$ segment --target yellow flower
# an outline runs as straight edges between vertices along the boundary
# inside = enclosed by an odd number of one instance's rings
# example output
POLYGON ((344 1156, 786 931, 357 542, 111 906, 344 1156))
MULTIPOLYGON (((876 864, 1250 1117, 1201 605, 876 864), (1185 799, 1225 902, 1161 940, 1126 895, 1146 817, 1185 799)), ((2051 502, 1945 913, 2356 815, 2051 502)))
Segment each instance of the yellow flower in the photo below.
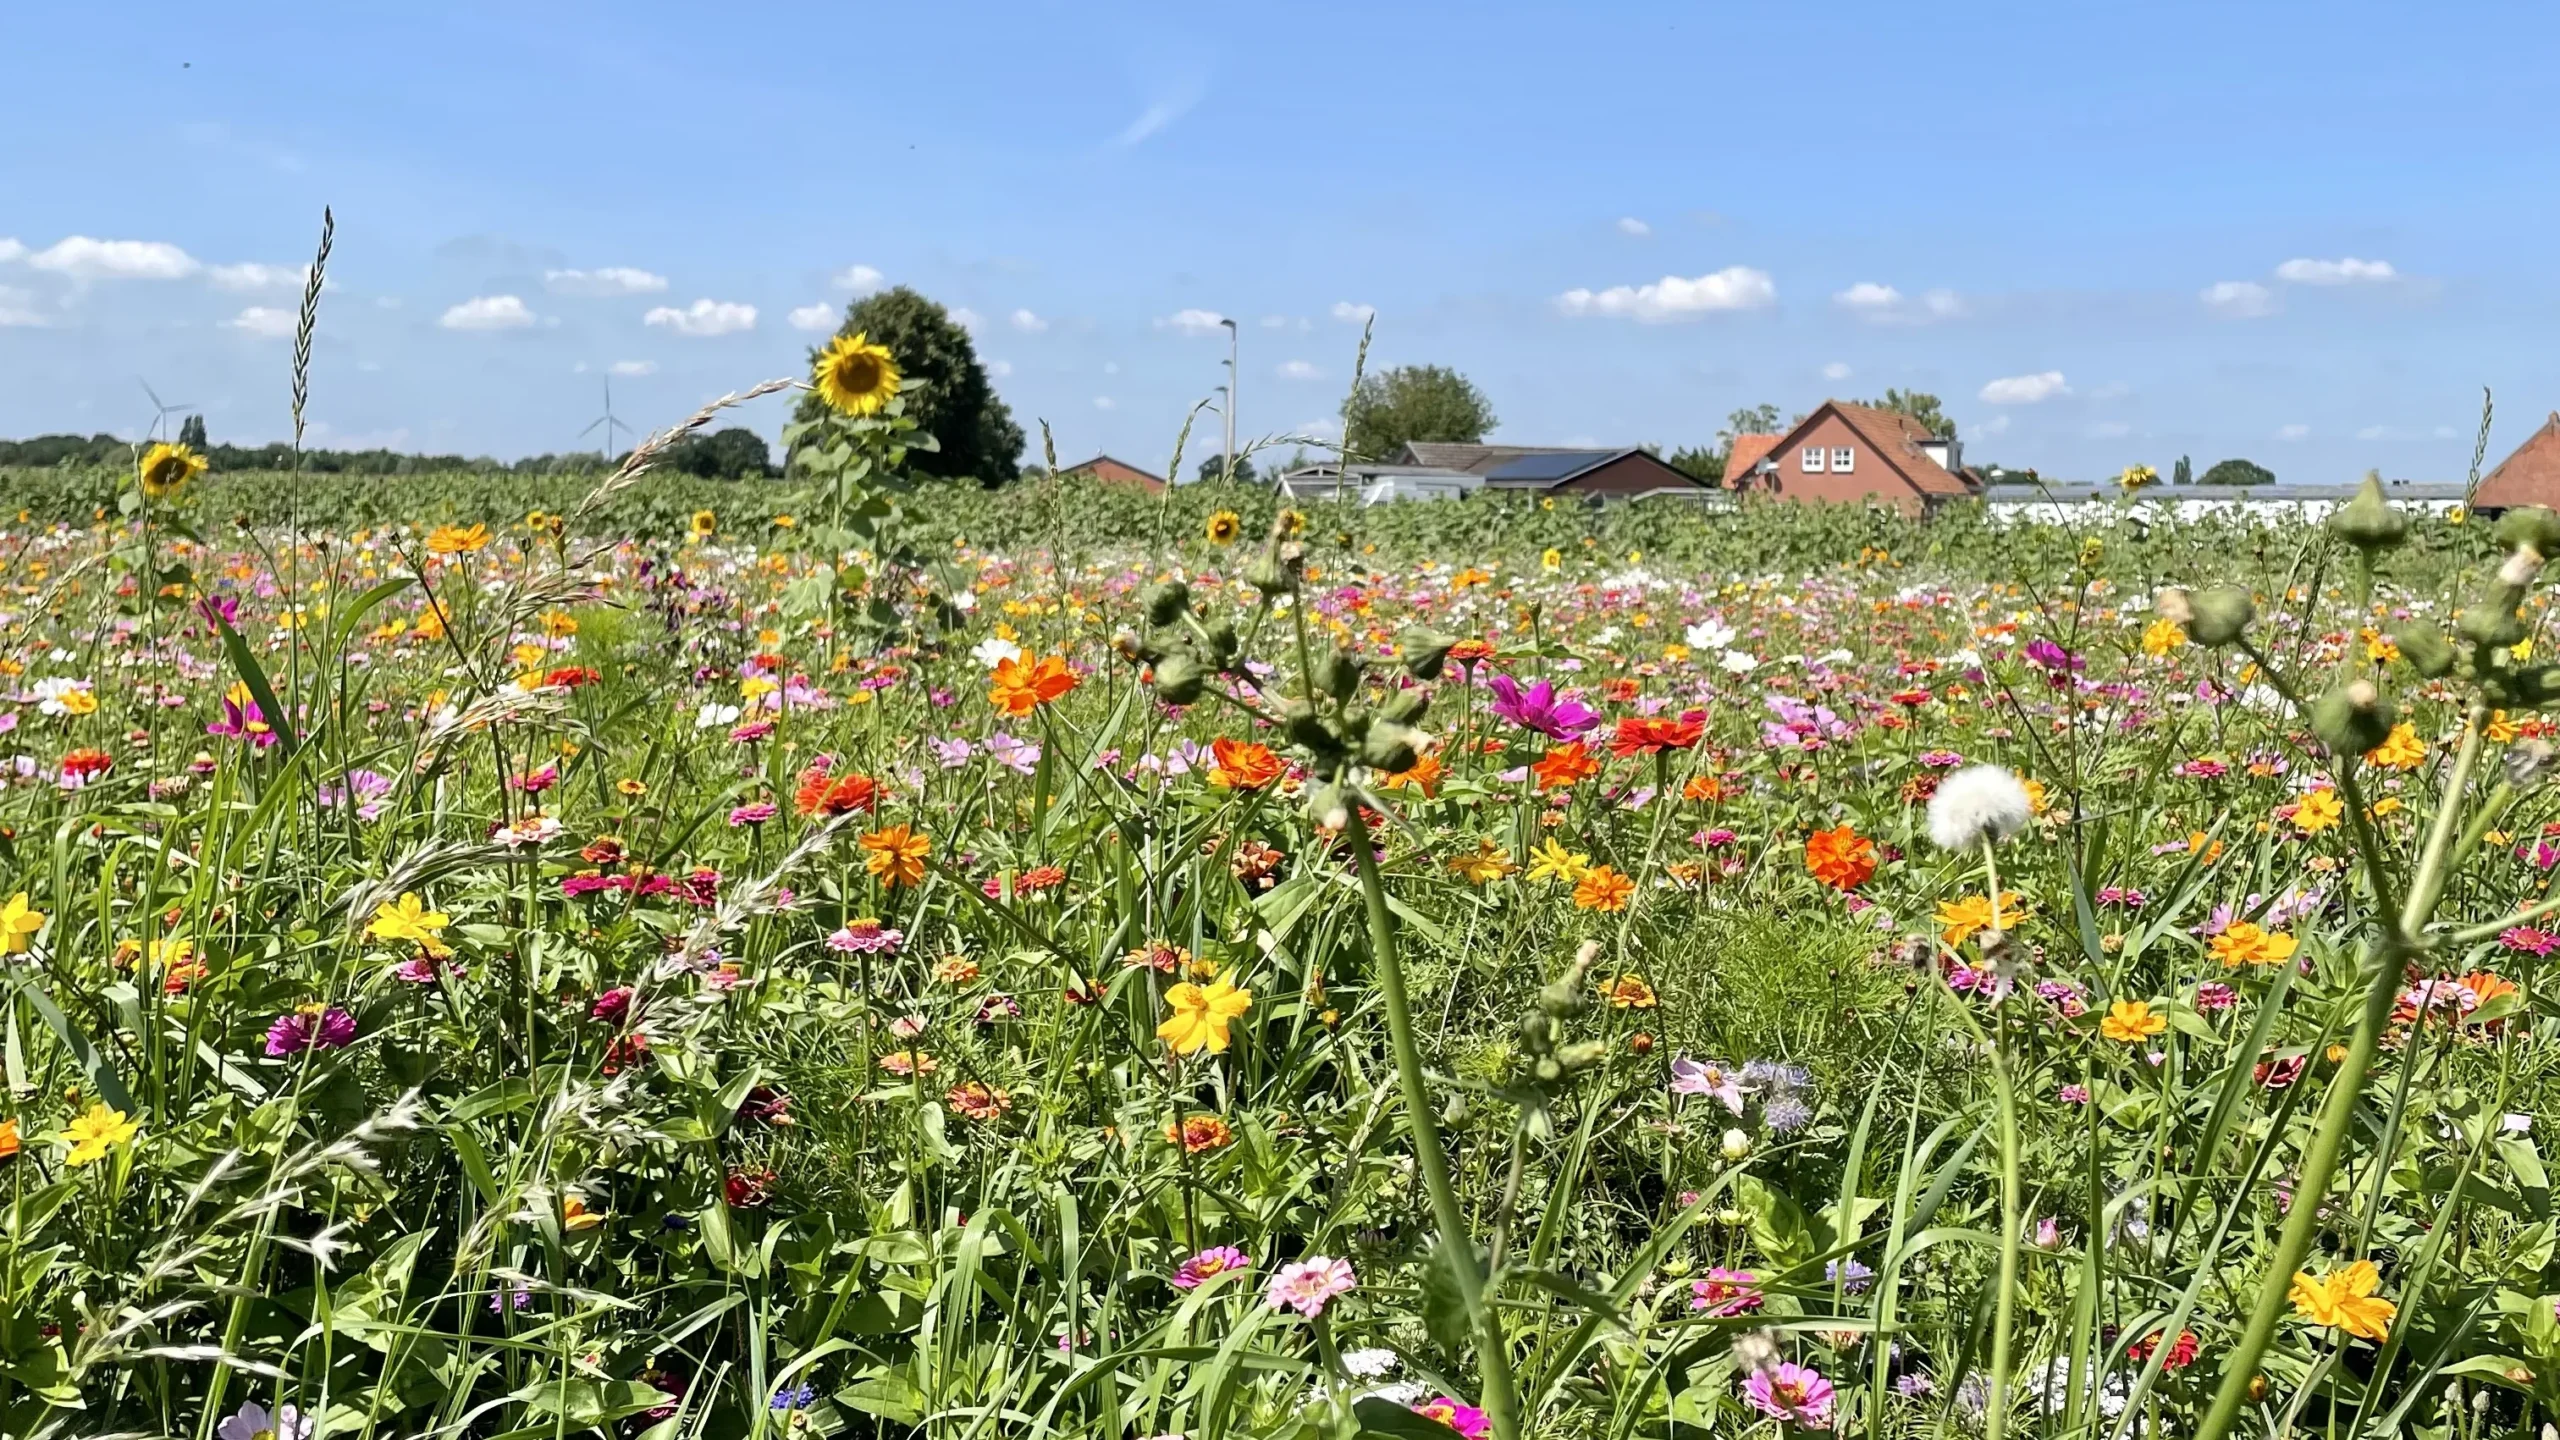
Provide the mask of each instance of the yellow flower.
POLYGON ((436 526, 427 537, 426 547, 431 554, 450 555, 475 552, 486 547, 492 538, 485 525, 476 522, 467 527, 444 524, 436 526))
POLYGON ((2147 1001, 2119 1000, 2113 1003, 2100 1025, 2101 1032, 2106 1038, 2127 1044, 2138 1044, 2151 1037, 2163 1033, 2169 1026, 2165 1016, 2153 1013, 2147 1001))
POLYGON ((43 928, 49 917, 31 907, 29 893, 21 891, 10 898, 0 909, 0 954, 21 954, 29 949, 33 936, 43 928))
POLYGON ((184 444, 155 443, 145 453, 138 467, 138 483, 147 496, 158 499, 173 495, 206 470, 210 462, 184 444))
POLYGON ((2148 656, 2161 657, 2185 645, 2189 641, 2185 631, 2177 622, 2159 618, 2146 627, 2141 638, 2141 647, 2148 656))
POLYGON ((2214 936, 2210 943, 2211 953, 2226 967, 2279 964, 2292 957, 2298 948, 2296 938, 2282 931, 2266 931, 2253 922, 2237 921, 2214 936))
POLYGON ((1573 900, 1577 908, 1612 913, 1625 911, 1635 890, 1635 881, 1606 864, 1592 866, 1575 884, 1573 900))
POLYGON ((697 539, 710 537, 716 533, 717 524, 715 511, 706 509, 694 512, 690 518, 689 533, 697 539))
POLYGON ((1472 885, 1480 886, 1514 873, 1519 868, 1498 845, 1489 839, 1481 840, 1477 852, 1454 858, 1448 862, 1448 868, 1472 885))
POLYGON ((1172 1014, 1157 1028, 1157 1035, 1168 1043, 1177 1055, 1189 1056, 1205 1049, 1212 1054, 1223 1053, 1230 1045, 1230 1023, 1248 1012, 1253 994, 1221 977, 1204 986, 1187 982, 1170 987, 1165 997, 1172 1014))
POLYGON ((2467 513, 2465 507, 2457 505, 2452 507, 2446 512, 2445 520, 2448 525, 2458 526, 2464 523, 2467 518, 2467 513))
MULTIPOLYGON (((1938 903, 1935 919, 1941 925, 1944 940, 1949 946, 1959 945, 1978 932, 1993 928, 1995 913, 1987 896, 1966 896, 1956 901, 1938 903)), ((2017 893, 2004 891, 2000 894, 1997 918, 1999 929, 2014 930, 2027 916, 2030 908, 2017 893)))
POLYGON ((411 941, 432 952, 441 952, 443 947, 438 933, 452 923, 448 915, 426 909, 416 892, 404 892, 396 903, 383 902, 365 928, 369 938, 394 942, 411 941))
POLYGON ((2296 807, 2292 822, 2305 835, 2315 835, 2336 827, 2343 818, 2343 806, 2334 790, 2323 788, 2305 795, 2296 807))
POLYGON ((866 331, 847 336, 839 335, 815 360, 813 384, 825 404, 843 414, 864 417, 874 415, 899 393, 902 380, 898 366, 887 347, 869 342, 866 331))
POLYGON ((1531 865, 1528 873, 1530 881, 1559 880, 1569 884, 1578 884, 1591 869, 1589 854, 1568 851, 1559 839, 1550 835, 1541 846, 1532 849, 1529 854, 1531 865))
POLYGON ((63 1162, 69 1166, 85 1166, 104 1158, 110 1148, 130 1144, 137 1136, 140 1126, 123 1111, 97 1102, 66 1126, 61 1137, 72 1145, 63 1162))
POLYGON ((2297 1271, 2288 1294, 2298 1316, 2314 1324, 2342 1329, 2351 1335, 2377 1342, 2387 1339, 2390 1324, 2396 1313, 2396 1304, 2373 1296, 2379 1284, 2379 1270, 2370 1260, 2357 1260, 2321 1278, 2297 1271))
POLYGON ((2428 750, 2409 722, 2401 722, 2392 729, 2382 744, 2365 753, 2366 762, 2382 768, 2397 770, 2412 770, 2425 763, 2428 750))
POLYGON ((590 1211, 581 1195, 571 1191, 563 1197, 562 1225, 565 1230, 574 1232, 587 1230, 602 1225, 606 1217, 599 1213, 590 1211))
POLYGON ((860 836, 858 843, 865 852, 865 869, 890 889, 921 884, 926 874, 925 858, 930 852, 930 837, 904 824, 900 824, 860 836))
POLYGON ((1563 557, 1559 549, 1551 547, 1543 552, 1541 558, 1542 569, 1549 573, 1556 573, 1561 570, 1563 557))
POLYGON ((1238 538, 1241 531, 1241 519, 1233 510, 1220 510, 1209 516, 1205 525, 1206 538, 1213 543, 1224 546, 1231 543, 1238 538))
POLYGON ((73 718, 97 713, 98 703, 93 690, 85 689, 64 690, 56 699, 65 713, 73 718))
POLYGON ((1618 1009, 1650 1009, 1658 1006, 1658 997, 1652 987, 1639 975, 1629 973, 1599 982, 1601 993, 1611 1006, 1618 1009))

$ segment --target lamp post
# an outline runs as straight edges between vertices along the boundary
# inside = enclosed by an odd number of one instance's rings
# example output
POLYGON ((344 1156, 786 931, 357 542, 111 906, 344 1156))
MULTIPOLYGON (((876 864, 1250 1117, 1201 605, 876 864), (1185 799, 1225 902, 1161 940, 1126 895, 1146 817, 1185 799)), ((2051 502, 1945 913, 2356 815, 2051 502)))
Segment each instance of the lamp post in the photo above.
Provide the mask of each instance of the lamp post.
POLYGON ((1229 382, 1226 388, 1227 403, 1224 408, 1224 433, 1225 477, 1232 482, 1235 472, 1235 412, 1239 374, 1237 365, 1239 330, 1237 322, 1232 318, 1222 318, 1220 322, 1230 333, 1230 353, 1226 363, 1229 373, 1229 382))

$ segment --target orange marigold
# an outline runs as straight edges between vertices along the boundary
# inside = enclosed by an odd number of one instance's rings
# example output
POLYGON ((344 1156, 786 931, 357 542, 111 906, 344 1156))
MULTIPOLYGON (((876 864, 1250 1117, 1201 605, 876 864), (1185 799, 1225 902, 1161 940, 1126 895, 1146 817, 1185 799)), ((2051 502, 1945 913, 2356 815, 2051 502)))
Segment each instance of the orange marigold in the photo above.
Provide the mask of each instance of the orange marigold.
POLYGON ((930 852, 930 837, 904 823, 860 836, 859 845, 865 852, 865 869, 889 888, 918 885, 923 881, 926 871, 925 858, 930 852))
POLYGON ((1286 768, 1285 762, 1267 746, 1254 742, 1240 742, 1221 736, 1212 741, 1214 764, 1208 778, 1210 784, 1219 788, 1248 791, 1260 790, 1280 778, 1286 768))
POLYGON ((1574 741, 1550 750, 1530 767, 1539 792, 1568 787, 1599 772, 1602 766, 1582 742, 1574 741))
POLYGON ((1858 835, 1852 826, 1844 823, 1836 828, 1812 832, 1806 843, 1804 862, 1808 873, 1821 884, 1843 892, 1854 891, 1872 877, 1877 867, 1873 843, 1869 838, 1858 835))
POLYGON ((1062 657, 1046 656, 1034 662, 1017 658, 1000 661, 996 669, 989 690, 989 701, 1006 715, 1018 718, 1028 716, 1037 708, 1061 698, 1076 688, 1079 682, 1062 657))

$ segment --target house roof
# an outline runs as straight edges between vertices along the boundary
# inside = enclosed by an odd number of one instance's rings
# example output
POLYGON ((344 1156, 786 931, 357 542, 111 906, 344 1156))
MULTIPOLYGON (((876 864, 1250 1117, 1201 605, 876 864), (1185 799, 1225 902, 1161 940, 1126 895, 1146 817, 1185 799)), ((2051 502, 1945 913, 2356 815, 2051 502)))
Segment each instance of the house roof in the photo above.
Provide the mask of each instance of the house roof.
POLYGON ((1450 442, 1406 442, 1403 453, 1404 462, 1425 467, 1453 469, 1483 475, 1527 456, 1565 454, 1591 454, 1591 447, 1513 446, 1450 442))
POLYGON ((2560 506, 2560 412, 2552 412, 2551 417, 2481 481, 2470 503, 2482 509, 2500 509, 2529 504, 2560 506))
POLYGON ((1775 451, 1785 436, 1776 434, 1738 434, 1733 437, 1725 466, 1725 473, 1729 481, 1745 474, 1775 451))
POLYGON ((1098 454, 1086 460, 1073 465, 1061 467, 1058 473, 1064 475, 1096 471, 1106 465, 1142 478, 1160 485, 1166 483, 1162 477, 1156 475, 1142 467, 1119 460, 1106 454, 1098 454))
POLYGON ((1855 404, 1833 401, 1826 404, 1867 441, 1871 449, 1885 457, 1912 486, 1927 496, 1966 497, 1975 493, 1974 487, 1930 457, 1921 445, 1940 440, 1925 424, 1906 414, 1855 404))
POLYGON ((1557 483, 1615 459, 1628 452, 1622 450, 1568 450, 1535 452, 1515 457, 1484 473, 1487 482, 1498 484, 1547 485, 1557 483))

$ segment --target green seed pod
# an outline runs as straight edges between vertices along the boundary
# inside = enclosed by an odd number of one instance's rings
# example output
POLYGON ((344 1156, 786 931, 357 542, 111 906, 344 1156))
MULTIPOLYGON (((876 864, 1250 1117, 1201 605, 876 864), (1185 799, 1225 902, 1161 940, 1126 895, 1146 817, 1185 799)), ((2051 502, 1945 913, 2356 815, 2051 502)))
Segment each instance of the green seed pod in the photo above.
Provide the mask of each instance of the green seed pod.
POLYGON ((2560 515, 2549 508, 2537 505, 2519 507, 2505 511, 2492 528, 2493 540, 2509 550, 2527 548, 2544 557, 2560 554, 2560 515))
POLYGON ((1202 626, 1214 660, 1221 669, 1230 666, 1240 650, 1240 642, 1233 624, 1222 618, 1202 626))
POLYGON ((1544 1013, 1557 1018, 1570 1018, 1586 1012, 1591 1003, 1578 973, 1570 972, 1540 988, 1537 999, 1538 1006, 1544 1013))
POLYGON ((1339 700, 1347 700, 1356 694, 1361 684, 1364 672, 1358 660, 1346 651, 1337 650, 1317 663, 1316 683, 1319 689, 1339 700))
POLYGON ((1247 583, 1268 597, 1296 592, 1299 579, 1293 569, 1283 566, 1276 558, 1266 555, 1247 567, 1244 577, 1247 583))
POLYGON ((2510 647, 2525 637, 2526 630, 2519 612, 2524 597, 2523 587, 2494 579, 2479 600, 2465 609, 2456 622, 2458 633, 2478 645, 2494 648, 2510 647))
POLYGON ((2370 557, 2398 546, 2405 541, 2409 528, 2409 518, 2386 502, 2379 473, 2370 471, 2354 498, 2328 518, 2327 527, 2341 539, 2370 557))
POLYGON ((1189 653, 1172 653, 1155 664, 1153 671, 1153 687, 1159 699, 1170 705, 1188 705, 1198 700, 1205 689, 1207 677, 1201 665, 1189 653))
POLYGON ((2429 679, 2440 678, 2452 670, 2456 658, 2451 643, 2437 626, 2410 620, 2394 627, 2389 634, 2401 656, 2421 676, 2429 679))
POLYGON ((1373 769, 1390 774, 1411 768, 1419 758, 1416 732, 1402 725, 1381 721, 1369 727, 1360 747, 1361 761, 1373 769))
POLYGON ((1449 652, 1456 643, 1456 638, 1423 626, 1415 625, 1402 630, 1398 642, 1398 658, 1407 673, 1417 680, 1434 682, 1442 672, 1449 652))
POLYGON ((1130 662, 1143 665, 1151 665, 1164 657, 1167 652, 1164 646, 1149 638, 1143 638, 1134 631, 1124 630, 1114 636, 1113 644, 1115 651, 1130 662))
POLYGON ((1533 1077, 1538 1084, 1550 1086, 1555 1085, 1565 1078, 1565 1071, 1560 1061, 1550 1055, 1537 1059, 1532 1069, 1533 1077))
POLYGON ((1553 1020, 1543 1012, 1533 1011, 1521 1022, 1520 1035, 1522 1048, 1531 1055, 1543 1055, 1551 1053, 1553 1048, 1553 1020))
POLYGON ((2393 709, 2370 680, 2358 679, 2328 692, 2313 704, 2311 719, 2313 732, 2332 753, 2341 756, 2359 756, 2381 744, 2389 736, 2395 720, 2393 709))
POLYGON ((1172 624, 1188 607, 1191 594, 1183 581, 1176 579, 1149 585, 1142 590, 1138 597, 1152 623, 1160 626, 1172 624))
POLYGON ((1283 731, 1292 742, 1320 756, 1336 755, 1343 749, 1342 741, 1331 726, 1304 701, 1292 699, 1282 709, 1283 731))
POLYGON ((2232 586, 2216 586, 2187 596, 2190 615, 2187 626, 2190 637, 2198 643, 2213 648, 2225 647, 2239 640, 2255 617, 2254 603, 2247 590, 2232 586))
POLYGON ((1426 712, 1430 698, 1430 691, 1419 685, 1394 691, 1379 705, 1377 713, 1381 719, 1400 725, 1411 725, 1420 721, 1426 712))
POLYGON ((1608 1055, 1607 1043, 1599 1041, 1584 1041, 1562 1047, 1557 1051, 1556 1058, 1567 1074, 1576 1073, 1602 1063, 1608 1055))

